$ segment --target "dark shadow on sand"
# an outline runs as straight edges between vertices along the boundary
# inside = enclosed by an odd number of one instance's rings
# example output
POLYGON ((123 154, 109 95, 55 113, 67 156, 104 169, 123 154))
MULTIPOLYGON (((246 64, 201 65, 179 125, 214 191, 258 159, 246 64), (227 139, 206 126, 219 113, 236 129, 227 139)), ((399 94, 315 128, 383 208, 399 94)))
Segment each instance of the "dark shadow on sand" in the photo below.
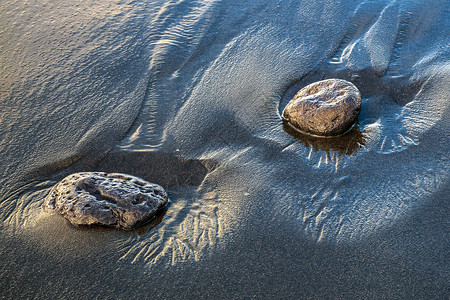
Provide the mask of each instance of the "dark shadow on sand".
POLYGON ((148 181, 156 183, 164 187, 186 185, 197 186, 201 184, 208 171, 204 164, 198 160, 186 160, 171 154, 145 151, 132 152, 122 151, 113 151, 108 154, 93 166, 91 166, 89 171, 101 171, 111 173, 125 173, 140 177, 148 181))

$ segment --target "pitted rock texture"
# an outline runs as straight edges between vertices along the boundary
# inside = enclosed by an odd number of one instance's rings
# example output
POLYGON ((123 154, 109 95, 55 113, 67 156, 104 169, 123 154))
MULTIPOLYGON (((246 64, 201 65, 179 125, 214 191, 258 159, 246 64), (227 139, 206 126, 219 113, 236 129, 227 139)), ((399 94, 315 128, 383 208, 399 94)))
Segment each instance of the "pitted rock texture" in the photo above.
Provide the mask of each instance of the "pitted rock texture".
POLYGON ((342 134, 349 130, 355 122, 361 110, 361 98, 359 90, 350 82, 339 79, 329 79, 313 83, 301 89, 297 93, 284 109, 282 117, 289 125, 295 129, 308 134, 320 136, 334 136, 342 134))
POLYGON ((43 208, 45 212, 56 212, 60 214, 74 225, 96 225, 126 229, 131 229, 151 220, 158 210, 164 207, 168 202, 167 194, 161 186, 146 181, 140 178, 120 173, 85 172, 69 175, 53 187, 44 201, 43 208))

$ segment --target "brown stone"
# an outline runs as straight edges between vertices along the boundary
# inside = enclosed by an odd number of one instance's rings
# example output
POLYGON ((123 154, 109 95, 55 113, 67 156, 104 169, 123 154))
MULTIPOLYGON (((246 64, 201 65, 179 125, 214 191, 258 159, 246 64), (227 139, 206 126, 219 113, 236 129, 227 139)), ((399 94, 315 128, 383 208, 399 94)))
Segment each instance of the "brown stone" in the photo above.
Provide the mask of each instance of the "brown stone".
POLYGON ((357 119, 361 109, 361 98, 359 90, 350 82, 339 79, 329 79, 313 83, 301 89, 297 93, 285 108, 282 114, 282 118, 292 127, 301 132, 313 135, 322 136, 334 136, 346 133, 353 125, 357 119))
POLYGON ((54 186, 44 201, 43 208, 45 212, 57 212, 74 225, 96 225, 127 229, 131 229, 151 220, 159 209, 163 208, 168 202, 167 194, 161 186, 146 181, 140 178, 120 173, 85 172, 70 175, 54 186))

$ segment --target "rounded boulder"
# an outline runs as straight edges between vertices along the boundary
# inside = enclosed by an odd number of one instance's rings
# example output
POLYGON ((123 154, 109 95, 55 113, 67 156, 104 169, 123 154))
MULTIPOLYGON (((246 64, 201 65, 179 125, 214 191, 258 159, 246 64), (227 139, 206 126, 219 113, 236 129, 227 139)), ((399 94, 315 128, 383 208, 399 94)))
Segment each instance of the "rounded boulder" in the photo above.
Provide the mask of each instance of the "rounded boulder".
POLYGON ((350 130, 356 121, 361 109, 361 96, 357 87, 350 82, 339 79, 327 79, 310 84, 298 91, 297 93, 284 109, 281 117, 292 127, 300 132, 323 137, 340 135, 345 133, 350 130))

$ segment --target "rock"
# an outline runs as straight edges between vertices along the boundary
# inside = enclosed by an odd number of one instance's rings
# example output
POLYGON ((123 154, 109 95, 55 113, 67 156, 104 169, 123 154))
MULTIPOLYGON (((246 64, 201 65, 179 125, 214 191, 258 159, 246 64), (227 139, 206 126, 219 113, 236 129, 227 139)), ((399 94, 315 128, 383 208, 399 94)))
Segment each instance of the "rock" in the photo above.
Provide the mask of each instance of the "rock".
POLYGON ((151 220, 158 210, 164 207, 168 202, 167 194, 161 186, 146 181, 137 177, 118 173, 88 172, 83 172, 69 175, 53 187, 44 201, 43 208, 45 212, 56 212, 60 214, 74 225, 96 225, 112 227, 123 229, 131 229, 151 220))
POLYGON ((313 83, 301 89, 297 93, 285 108, 282 114, 282 118, 292 127, 298 131, 312 135, 323 136, 334 136, 346 133, 354 124, 360 112, 361 106, 361 98, 359 90, 350 82, 339 79, 328 79, 313 83))

